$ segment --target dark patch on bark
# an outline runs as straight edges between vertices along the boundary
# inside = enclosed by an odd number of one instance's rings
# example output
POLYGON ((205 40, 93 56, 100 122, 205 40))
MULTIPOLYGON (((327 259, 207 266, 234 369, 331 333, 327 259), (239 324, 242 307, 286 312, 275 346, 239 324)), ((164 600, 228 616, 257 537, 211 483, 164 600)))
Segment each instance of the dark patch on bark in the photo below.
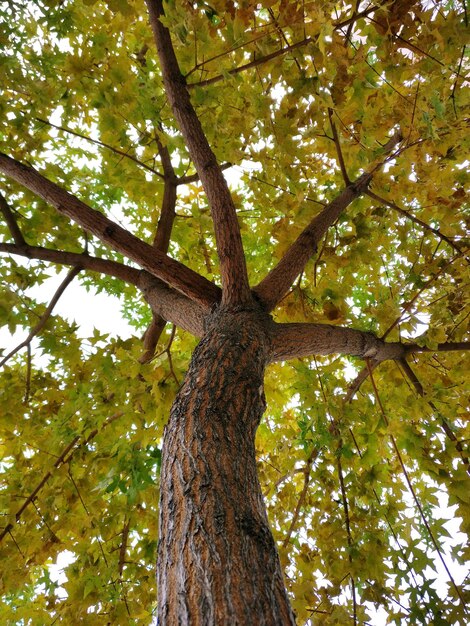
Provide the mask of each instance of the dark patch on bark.
POLYGON ((261 547, 266 550, 272 550, 274 546, 274 541, 270 530, 266 524, 257 520, 250 512, 246 512, 242 516, 239 523, 242 531, 251 538, 261 547))

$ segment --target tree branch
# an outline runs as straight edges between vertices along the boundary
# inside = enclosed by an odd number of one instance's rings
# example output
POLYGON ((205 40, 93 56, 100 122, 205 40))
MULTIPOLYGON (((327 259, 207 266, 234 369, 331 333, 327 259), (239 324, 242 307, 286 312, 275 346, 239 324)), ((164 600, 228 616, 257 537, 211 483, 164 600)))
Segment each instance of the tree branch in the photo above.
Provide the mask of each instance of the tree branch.
MULTIPOLYGON (((269 54, 257 58, 250 62, 238 67, 228 70, 227 74, 234 75, 256 67, 269 61, 270 61, 291 51, 304 46, 315 41, 316 39, 309 37, 298 42, 283 47, 269 54)), ((221 74, 211 78, 197 82, 188 84, 188 88, 201 87, 210 85, 220 81, 226 78, 226 74, 221 74)))
POLYGON ((40 318, 38 323, 36 325, 30 332, 24 341, 19 344, 6 355, 0 362, 0 367, 6 364, 7 361, 24 347, 29 346, 33 338, 39 334, 50 317, 54 308, 68 286, 79 273, 83 269, 78 266, 71 269, 54 294, 49 304, 40 318))
POLYGON ((225 304, 234 305, 252 301, 252 296, 249 286, 246 265, 236 210, 226 181, 205 136, 203 129, 190 100, 186 82, 180 71, 168 29, 160 22, 160 17, 164 15, 162 0, 146 0, 149 12, 150 22, 154 35, 161 66, 164 84, 167 96, 208 199, 211 210, 220 265, 222 288, 222 300, 225 304))
MULTIPOLYGON (((163 180, 165 175, 129 153, 112 146, 99 140, 94 139, 76 131, 63 126, 57 125, 47 120, 40 118, 34 118, 39 122, 62 131, 63 132, 70 134, 108 150, 123 158, 126 158, 132 161, 137 165, 150 172, 163 180)), ((199 179, 198 173, 178 178, 176 182, 177 186, 197 182, 199 179)), ((222 171, 233 166, 233 163, 225 163, 220 166, 222 171)))
POLYGON ((167 253, 168 251, 171 234, 175 217, 175 208, 176 204, 178 179, 173 168, 170 155, 167 147, 163 145, 157 135, 156 139, 160 157, 164 173, 164 190, 160 216, 153 244, 154 247, 162 252, 167 253))
POLYGON ((209 307, 193 301, 176 291, 170 288, 163 282, 146 272, 141 272, 139 287, 142 291, 145 298, 155 313, 162 318, 175 324, 197 337, 202 337, 204 333, 204 321, 209 311, 209 307))
POLYGON ((202 305, 191 300, 182 294, 170 288, 162 281, 145 271, 130 267, 113 261, 90 256, 86 254, 73 253, 31 246, 17 246, 0 242, 0 253, 16 254, 32 259, 42 260, 67 265, 78 266, 85 270, 96 271, 115 277, 134 285, 141 290, 155 314, 161 316, 194 335, 199 337, 203 335, 204 329, 203 321, 209 310, 208 306, 202 305))
POLYGON ((124 412, 118 412, 111 416, 104 422, 99 430, 95 429, 85 438, 79 444, 80 436, 75 436, 62 452, 55 462, 53 466, 43 477, 36 487, 25 500, 16 513, 15 518, 13 523, 8 523, 0 534, 0 543, 7 534, 11 534, 11 530, 14 528, 14 524, 19 522, 25 510, 36 498, 39 492, 53 475, 54 471, 70 461, 73 455, 79 448, 88 444, 95 436, 109 425, 122 416, 124 412))
MULTIPOLYGON (((447 437, 453 442, 464 464, 465 464, 467 473, 470 474, 470 460, 466 454, 465 455, 463 444, 457 437, 441 412, 431 400, 427 400, 427 402, 434 414, 436 414, 440 419, 442 428, 447 437)), ((426 398, 425 392, 420 381, 406 359, 400 359, 398 363, 405 377, 410 381, 418 395, 423 398, 426 398)))
POLYGON ((143 342, 144 352, 139 358, 139 363, 146 363, 152 360, 155 354, 155 350, 161 335, 166 325, 166 320, 162 317, 154 312, 153 314, 152 320, 148 326, 142 338, 143 342))
MULTIPOLYGON (((168 148, 162 144, 156 133, 156 140, 164 173, 164 189, 161 210, 153 245, 158 250, 167 254, 172 230, 176 213, 175 211, 176 205, 178 180, 175 173, 168 148)), ((138 360, 142 363, 148 362, 153 358, 157 344, 166 324, 166 320, 153 311, 153 317, 151 322, 143 336, 144 352, 138 360)))
POLYGON ((75 277, 83 270, 78 266, 73 268, 72 268, 64 279, 60 284, 44 312, 41 316, 38 323, 36 325, 31 331, 24 341, 23 341, 10 351, 0 362, 0 368, 13 356, 23 348, 30 345, 31 341, 41 332, 55 307, 61 296, 75 277))
POLYGON ((302 232, 290 247, 280 261, 253 290, 269 312, 283 299, 298 275, 303 271, 307 262, 316 251, 320 241, 330 226, 332 226, 344 210, 357 198, 368 189, 374 173, 388 161, 401 152, 393 152, 398 143, 402 140, 402 133, 398 130, 382 148, 388 156, 347 186, 333 201, 327 204, 302 232))
POLYGON ((119 551, 119 556, 118 567, 119 577, 121 580, 124 568, 127 548, 129 534, 130 528, 130 519, 127 519, 124 524, 123 529, 121 533, 121 543, 119 551))
POLYGON ((164 175, 141 161, 129 153, 114 147, 99 140, 94 139, 71 129, 53 123, 47 120, 40 118, 34 118, 39 122, 50 127, 72 135, 98 146, 106 149, 121 157, 129 159, 144 169, 161 178, 163 178, 164 175))
POLYGON ((289 528, 283 541, 283 547, 286 548, 290 541, 293 532, 297 524, 301 510, 304 505, 308 490, 311 477, 311 468, 314 461, 317 457, 319 453, 319 449, 315 447, 312 451, 307 459, 305 466, 301 471, 304 475, 304 484, 295 508, 289 528))
POLYGON ((371 359, 373 364, 386 360, 398 360, 403 359, 409 354, 423 352, 452 351, 462 351, 470 349, 470 342, 451 342, 438 344, 435 349, 415 344, 406 344, 398 342, 386 342, 371 333, 359 330, 326 324, 304 323, 291 323, 281 324, 273 323, 270 362, 283 361, 290 359, 315 355, 327 355, 335 353, 361 357, 365 359, 371 359))
POLYGON ((215 285, 194 271, 144 242, 99 212, 93 209, 58 185, 48 180, 34 169, 0 153, 0 171, 35 193, 58 210, 115 250, 120 252, 154 275, 196 302, 210 306, 220 299, 220 289, 215 285))
POLYGON ((387 343, 368 332, 325 324, 303 323, 273 324, 272 342, 270 362, 287 360, 294 358, 316 355, 327 355, 336 353, 361 357, 367 359, 373 359, 378 362, 390 359, 396 360, 404 357, 406 353, 406 346, 396 342, 387 343))
POLYGON ((84 253, 74 253, 27 245, 22 246, 0 242, 0 251, 9 254, 22 256, 31 259, 36 259, 71 266, 79 266, 83 269, 103 273, 110 276, 118 278, 126 282, 138 286, 140 279, 141 270, 114 261, 91 256, 84 253))
MULTIPOLYGON (((390 438, 397 457, 410 492, 413 498, 423 523, 443 565, 457 595, 465 610, 466 604, 459 587, 456 583, 446 563, 440 546, 435 539, 434 534, 425 515, 423 507, 411 482, 410 476, 404 462, 395 438, 393 434, 389 434, 390 438)), ((371 369, 369 373, 377 403, 388 428, 389 420, 379 394, 372 371, 371 369)))
MULTIPOLYGON (((199 181, 199 175, 196 173, 188 175, 186 175, 179 178, 178 179, 178 185, 184 185, 194 183, 199 181)), ((227 163, 224 163, 219 166, 221 171, 224 171, 232 167, 233 167, 234 164, 230 162, 225 162, 227 163)))
MULTIPOLYGON (((286 46, 266 55, 257 58, 250 62, 238 67, 233 68, 224 74, 220 74, 208 79, 192 83, 188 83, 188 89, 210 85, 225 79, 227 74, 234 75, 259 66, 283 55, 291 51, 312 43, 316 43, 318 36, 313 37, 307 37, 302 40, 286 46)), ((377 10, 376 5, 357 13, 353 13, 352 17, 340 22, 333 22, 334 30, 340 29, 345 26, 351 25, 358 20, 377 10)), ((212 62, 229 53, 233 52, 239 48, 253 43, 263 37, 259 37, 235 47, 228 51, 209 59, 202 64, 199 64, 190 71, 187 75, 188 76, 206 64, 212 62)))
POLYGON ((391 208, 408 219, 425 229, 431 232, 454 248, 459 254, 463 254, 463 251, 448 237, 439 230, 432 227, 426 223, 400 207, 391 201, 381 197, 368 189, 364 192, 371 198, 391 208))
POLYGON ((293 243, 279 262, 255 288, 254 290, 268 311, 272 310, 288 291, 298 275, 302 272, 307 262, 316 251, 320 241, 330 227, 338 218, 341 213, 358 197, 367 189, 372 177, 371 173, 365 173, 348 186, 314 218, 293 243))
POLYGON ((21 246, 26 245, 26 242, 23 236, 15 218, 13 212, 11 208, 2 194, 0 192, 0 210, 4 217, 11 234, 16 245, 21 246))
POLYGON ((465 342, 448 342, 439 344, 434 348, 430 348, 426 346, 422 346, 415 344, 411 344, 405 345, 406 354, 426 352, 430 352, 432 353, 436 352, 455 351, 463 351, 470 350, 470 341, 465 342))
POLYGON ((333 109, 329 108, 328 113, 334 141, 338 158, 338 161, 343 178, 346 186, 351 184, 347 171, 344 159, 336 126, 333 120, 333 109))

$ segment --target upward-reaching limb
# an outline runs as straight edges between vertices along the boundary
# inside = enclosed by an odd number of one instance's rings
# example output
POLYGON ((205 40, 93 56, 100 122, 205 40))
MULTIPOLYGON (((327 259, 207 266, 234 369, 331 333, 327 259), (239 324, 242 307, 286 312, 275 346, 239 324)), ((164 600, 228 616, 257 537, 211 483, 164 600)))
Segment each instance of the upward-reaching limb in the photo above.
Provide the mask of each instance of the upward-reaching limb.
POLYGON ((210 147, 194 108, 191 103, 185 79, 180 71, 168 29, 161 23, 160 18, 164 13, 161 0, 146 0, 161 66, 164 83, 167 96, 208 199, 213 221, 222 282, 222 303, 229 305, 243 304, 252 300, 249 286, 242 242, 234 203, 221 169, 210 147))
POLYGON ((312 220, 290 247, 279 262, 255 288, 256 293, 268 311, 272 310, 288 291, 297 277, 303 270, 307 262, 316 251, 318 244, 328 229, 337 219, 350 203, 358 197, 366 190, 371 178, 371 174, 365 174, 349 185, 312 220))
MULTIPOLYGON (((373 177, 374 172, 384 164, 390 157, 379 164, 374 166, 354 181, 350 183, 341 156, 340 160, 343 176, 348 183, 344 190, 331 202, 325 206, 322 210, 307 226, 293 243, 279 262, 255 288, 254 290, 268 311, 272 310, 281 299, 285 296, 297 277, 303 270, 308 261, 316 251, 319 243, 327 231, 336 221, 341 214, 352 202, 366 191, 373 177)), ((397 132, 386 145, 386 153, 391 153, 402 138, 401 133, 397 132)))
MULTIPOLYGON (((177 187, 178 181, 171 161, 171 157, 167 146, 163 145, 156 133, 156 139, 161 162, 164 174, 164 188, 160 216, 153 243, 154 247, 164 253, 168 252, 172 229, 176 214, 175 210, 177 197, 177 187)), ((152 359, 155 353, 155 349, 166 324, 166 320, 154 311, 152 319, 144 334, 143 339, 144 351, 139 360, 144 363, 152 359)))

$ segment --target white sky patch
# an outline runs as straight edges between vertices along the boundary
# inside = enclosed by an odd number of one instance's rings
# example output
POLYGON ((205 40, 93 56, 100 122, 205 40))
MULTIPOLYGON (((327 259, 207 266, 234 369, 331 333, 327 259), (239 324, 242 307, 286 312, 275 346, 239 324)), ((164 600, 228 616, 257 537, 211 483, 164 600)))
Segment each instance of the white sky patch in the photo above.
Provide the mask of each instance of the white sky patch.
MULTIPOLYGON (((96 328, 100 333, 127 339, 135 334, 135 329, 122 317, 121 310, 122 303, 119 298, 102 293, 96 293, 92 288, 89 292, 75 280, 68 287, 52 311, 52 316, 59 315, 70 321, 75 321, 79 328, 78 335, 83 338, 91 336, 96 328)), ((36 298, 47 305, 60 284, 65 278, 67 270, 63 270, 59 274, 48 279, 42 285, 31 288, 28 293, 31 297, 36 298)), ((19 330, 12 335, 6 326, 0 329, 0 347, 5 354, 25 339, 29 333, 28 329, 19 330)))

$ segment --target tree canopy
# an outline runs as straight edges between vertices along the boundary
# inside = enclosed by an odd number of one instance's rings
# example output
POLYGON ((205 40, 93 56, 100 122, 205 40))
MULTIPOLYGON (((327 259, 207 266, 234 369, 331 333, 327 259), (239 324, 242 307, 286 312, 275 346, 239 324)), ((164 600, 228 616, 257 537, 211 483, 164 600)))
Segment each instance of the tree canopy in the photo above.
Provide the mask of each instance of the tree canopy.
MULTIPOLYGON (((468 103, 467 10, 464 2, 361 2, 280 0, 167 2, 161 22, 169 30, 179 67, 204 134, 229 182, 247 264, 247 280, 278 323, 311 323, 359 330, 385 341, 408 346, 400 357, 383 361, 374 347, 364 358, 334 354, 311 356, 279 351, 266 376, 267 410, 256 439, 260 478, 298 624, 368 624, 379 607, 385 624, 467 624, 470 503, 468 352, 469 321, 468 103), (288 250, 315 220, 316 251, 293 249, 310 259, 298 276, 288 250)), ((155 556, 158 537, 158 482, 163 428, 201 329, 186 299, 206 308, 218 300, 227 270, 240 274, 240 302, 247 284, 236 256, 219 252, 241 244, 222 240, 213 219, 217 197, 209 201, 200 180, 205 164, 195 164, 173 112, 179 101, 165 86, 146 5, 142 0, 37 0, 27 3, 0 1, 1 82, 0 103, 0 325, 19 341, 0 352, 0 622, 7 624, 151 624, 155 606, 155 556), (99 331, 85 337, 73 317, 53 312, 72 281, 92 292, 117 297, 122 315, 136 330, 130 339, 99 331), (51 301, 45 301, 40 288, 60 272, 61 284, 51 301), (151 288, 175 290, 157 315, 151 288), (51 573, 51 564, 65 552, 64 580, 51 573)))

